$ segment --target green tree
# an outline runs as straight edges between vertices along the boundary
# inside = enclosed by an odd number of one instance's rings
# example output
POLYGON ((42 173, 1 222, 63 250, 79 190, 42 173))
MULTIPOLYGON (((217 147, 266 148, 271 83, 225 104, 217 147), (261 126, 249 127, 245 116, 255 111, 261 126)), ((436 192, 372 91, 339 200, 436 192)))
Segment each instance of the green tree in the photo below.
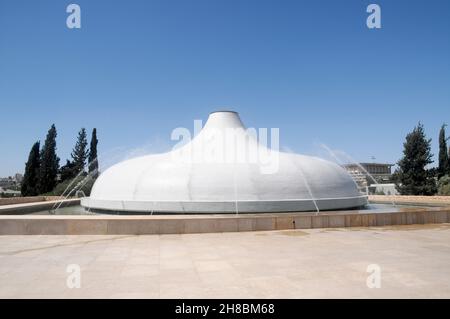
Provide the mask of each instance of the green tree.
POLYGON ((396 185, 398 191, 403 195, 433 195, 437 192, 436 183, 432 170, 428 170, 427 166, 432 163, 431 144, 431 139, 427 139, 425 134, 423 125, 419 123, 412 132, 407 135, 406 140, 404 144, 403 157, 398 163, 398 168, 395 173, 396 185))
POLYGON ((92 132, 92 137, 91 137, 89 154, 88 163, 88 170, 94 179, 98 177, 98 172, 97 143, 98 145, 97 132, 95 127, 92 132))
POLYGON ((440 131, 439 138, 439 163, 438 170, 437 174, 439 179, 444 176, 450 174, 450 167, 448 150, 447 145, 447 140, 446 136, 445 131, 446 124, 443 124, 440 131))
POLYGON ((21 185, 21 192, 22 196, 34 196, 38 195, 39 170, 40 166, 40 141, 34 143, 31 149, 29 154, 28 159, 25 165, 25 171, 23 179, 21 185))
POLYGON ((75 166, 74 162, 70 161, 71 160, 66 160, 66 164, 60 168, 60 182, 64 182, 64 181, 69 179, 73 179, 77 174, 75 170, 75 166))
POLYGON ((71 155, 72 156, 76 174, 77 174, 83 171, 85 167, 88 154, 88 150, 86 149, 87 145, 86 131, 84 127, 79 131, 77 141, 71 155))
POLYGON ((438 194, 444 196, 449 196, 450 194, 450 176, 448 175, 446 175, 439 179, 438 184, 438 194))
POLYGON ((52 191, 48 193, 48 195, 55 196, 68 195, 70 191, 71 196, 75 196, 78 191, 82 191, 87 196, 89 196, 93 185, 95 180, 89 175, 85 176, 80 175, 73 178, 65 180, 57 185, 52 191), (70 184, 70 188, 68 188, 69 186, 70 184))
POLYGON ((39 193, 46 193, 51 191, 55 186, 57 181, 57 177, 59 165, 59 159, 56 153, 56 142, 57 132, 54 123, 49 130, 42 150, 40 154, 39 184, 39 193))

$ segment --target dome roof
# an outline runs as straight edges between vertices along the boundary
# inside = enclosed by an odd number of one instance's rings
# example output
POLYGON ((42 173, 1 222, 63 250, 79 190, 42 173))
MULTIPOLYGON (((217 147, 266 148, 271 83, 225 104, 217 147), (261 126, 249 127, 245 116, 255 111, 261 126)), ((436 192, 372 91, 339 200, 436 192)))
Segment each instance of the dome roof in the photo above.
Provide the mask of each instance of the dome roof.
POLYGON ((272 150, 259 143, 252 131, 246 130, 237 113, 229 111, 221 111, 211 113, 203 129, 192 141, 168 153, 148 155, 121 162, 109 168, 99 176, 93 187, 90 198, 82 198, 82 205, 87 208, 112 211, 182 213, 220 213, 309 211, 351 208, 363 206, 367 203, 367 197, 360 194, 355 183, 346 170, 334 163, 318 158, 272 150))

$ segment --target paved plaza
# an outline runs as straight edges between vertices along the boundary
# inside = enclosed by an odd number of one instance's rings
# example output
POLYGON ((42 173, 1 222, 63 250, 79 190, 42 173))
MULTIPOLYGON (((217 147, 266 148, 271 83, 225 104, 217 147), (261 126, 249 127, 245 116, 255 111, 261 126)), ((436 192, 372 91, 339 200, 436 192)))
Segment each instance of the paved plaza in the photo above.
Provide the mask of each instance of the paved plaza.
POLYGON ((133 236, 129 235, 89 236, 0 236, 0 298, 396 298, 450 298, 450 224, 378 227, 374 228, 319 229, 259 232, 133 236), (371 274, 367 272, 367 266, 376 264, 381 269, 381 288, 368 288, 366 281, 371 274), (74 264, 80 267, 80 288, 67 288, 67 278, 73 274, 67 272, 68 266, 74 264))

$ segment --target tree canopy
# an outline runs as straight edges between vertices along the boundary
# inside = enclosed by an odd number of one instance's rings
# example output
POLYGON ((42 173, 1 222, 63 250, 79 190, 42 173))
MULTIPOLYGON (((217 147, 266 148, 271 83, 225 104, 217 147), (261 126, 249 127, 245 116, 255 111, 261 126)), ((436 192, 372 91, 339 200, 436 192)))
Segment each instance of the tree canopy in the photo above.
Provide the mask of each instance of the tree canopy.
POLYGON ((420 122, 414 129, 413 131, 406 136, 406 140, 404 144, 403 157, 398 163, 398 168, 395 175, 397 190, 403 195, 434 195, 436 192, 436 182, 432 171, 426 167, 433 162, 431 151, 431 139, 427 139, 425 134, 423 125, 420 122))
POLYGON ((54 123, 49 130, 42 150, 40 156, 39 183, 39 193, 46 193, 51 191, 56 185, 57 181, 57 177, 59 165, 59 159, 56 153, 56 140, 57 132, 54 123))
POLYGON ((21 192, 22 196, 34 196, 38 195, 39 191, 38 186, 39 179, 40 159, 40 141, 34 143, 31 149, 29 154, 28 159, 25 165, 25 171, 23 179, 21 185, 21 192))
POLYGON ((439 158, 438 171, 437 169, 438 174, 438 178, 440 178, 446 175, 450 175, 450 166, 448 150, 447 143, 448 137, 447 139, 445 129, 446 125, 444 124, 441 128, 439 136, 439 158))
POLYGON ((98 164, 97 143, 98 145, 97 133, 96 128, 94 128, 92 132, 92 137, 91 137, 89 154, 88 163, 88 170, 90 174, 91 174, 93 178, 97 178, 98 174, 98 164))
POLYGON ((73 161, 74 167, 76 174, 77 174, 83 171, 86 165, 86 160, 88 156, 86 131, 84 127, 79 131, 77 141, 73 150, 71 154, 73 161))

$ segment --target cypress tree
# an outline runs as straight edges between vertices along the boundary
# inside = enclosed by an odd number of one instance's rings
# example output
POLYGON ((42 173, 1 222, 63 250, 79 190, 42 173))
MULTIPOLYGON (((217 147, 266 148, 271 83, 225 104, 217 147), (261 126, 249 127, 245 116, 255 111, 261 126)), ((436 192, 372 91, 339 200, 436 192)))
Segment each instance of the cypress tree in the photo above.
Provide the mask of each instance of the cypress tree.
POLYGON ((92 136, 91 137, 89 154, 88 163, 88 169, 93 178, 97 178, 98 177, 98 173, 97 144, 98 144, 97 133, 96 128, 94 128, 92 132, 92 136))
POLYGON ((88 150, 86 149, 87 145, 86 131, 84 127, 79 131, 77 141, 71 155, 73 159, 74 169, 75 167, 75 173, 77 174, 83 171, 85 167, 88 154, 88 150))
POLYGON ((31 149, 29 154, 28 159, 25 165, 25 171, 21 186, 21 192, 22 196, 34 196, 38 195, 39 168, 40 166, 40 141, 34 143, 31 149))
POLYGON ((450 146, 448 150, 448 156, 447 154, 448 160, 448 170, 446 174, 450 176, 450 146))
POLYGON ((438 175, 438 179, 448 174, 450 169, 449 156, 447 146, 447 140, 446 136, 445 131, 446 124, 443 124, 440 131, 439 138, 439 158, 438 175))
POLYGON ((54 123, 49 130, 42 150, 40 156, 40 163, 41 163, 39 171, 39 193, 47 193, 53 190, 56 185, 57 181, 57 177, 59 165, 59 159, 56 153, 56 139, 57 133, 54 123))
POLYGON ((397 190, 403 195, 434 195, 436 192, 436 183, 432 171, 427 169, 427 166, 432 163, 431 144, 431 139, 426 138, 423 126, 420 122, 412 132, 407 135, 406 140, 404 144, 403 157, 398 163, 399 168, 397 170, 395 174, 396 184, 397 190))

